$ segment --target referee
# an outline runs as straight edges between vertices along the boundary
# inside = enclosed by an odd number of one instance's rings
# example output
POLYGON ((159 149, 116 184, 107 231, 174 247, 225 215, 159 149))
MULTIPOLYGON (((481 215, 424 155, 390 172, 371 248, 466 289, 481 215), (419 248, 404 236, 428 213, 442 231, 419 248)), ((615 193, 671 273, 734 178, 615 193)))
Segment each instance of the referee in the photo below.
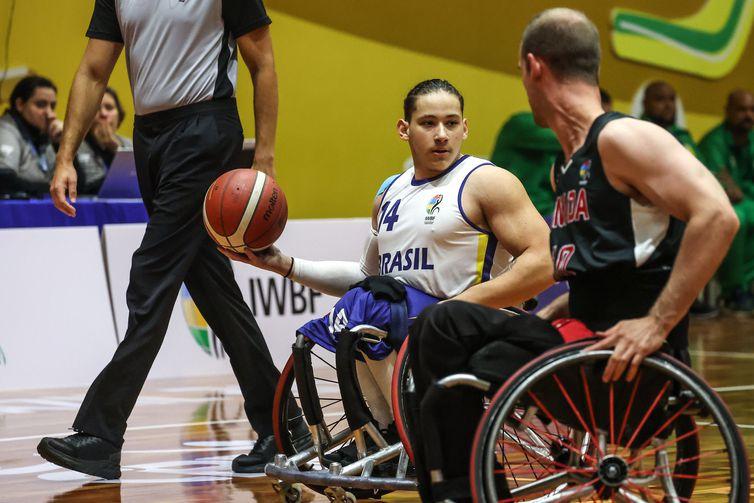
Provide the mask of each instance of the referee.
POLYGON ((135 107, 134 153, 139 185, 150 218, 141 245, 133 256, 127 298, 129 313, 127 332, 112 359, 90 387, 72 427, 77 433, 61 439, 43 438, 37 449, 43 458, 63 467, 107 479, 120 478, 120 454, 127 420, 162 343, 179 289, 183 282, 226 350, 244 396, 246 414, 259 439, 250 454, 234 459, 233 471, 260 472, 275 454, 271 417, 274 388, 279 376, 262 335, 234 279, 229 261, 218 252, 202 227, 201 204, 208 186, 229 167, 230 161, 242 146, 243 135, 236 104, 237 51, 241 54, 253 80, 256 151, 253 167, 274 176, 273 157, 277 110, 277 86, 268 17, 261 0, 96 0, 87 35, 89 40, 71 89, 63 134, 50 191, 57 209, 74 218, 77 178, 72 160, 98 109, 110 75, 124 47, 135 107))

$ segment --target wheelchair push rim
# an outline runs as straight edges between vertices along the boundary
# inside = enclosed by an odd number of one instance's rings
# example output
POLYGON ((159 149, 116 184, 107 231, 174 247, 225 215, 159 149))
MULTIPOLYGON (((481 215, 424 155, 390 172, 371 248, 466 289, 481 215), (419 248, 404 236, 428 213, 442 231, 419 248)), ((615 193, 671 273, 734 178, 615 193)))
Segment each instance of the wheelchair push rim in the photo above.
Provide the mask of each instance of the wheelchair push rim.
POLYGON ((749 476, 747 458, 739 432, 723 402, 707 384, 688 367, 669 356, 659 353, 646 358, 641 367, 651 392, 639 391, 640 376, 630 383, 604 385, 608 393, 600 393, 599 385, 589 385, 611 355, 610 351, 582 352, 591 343, 585 342, 557 348, 524 366, 498 390, 477 429, 473 446, 470 470, 472 494, 475 501, 566 501, 582 499, 615 499, 627 501, 690 501, 697 485, 707 495, 724 487, 730 502, 746 502, 749 498, 749 476), (702 413, 708 416, 695 423, 692 413, 702 413), (713 435, 719 440, 712 445, 713 435), (555 393, 543 393, 549 388, 555 393))

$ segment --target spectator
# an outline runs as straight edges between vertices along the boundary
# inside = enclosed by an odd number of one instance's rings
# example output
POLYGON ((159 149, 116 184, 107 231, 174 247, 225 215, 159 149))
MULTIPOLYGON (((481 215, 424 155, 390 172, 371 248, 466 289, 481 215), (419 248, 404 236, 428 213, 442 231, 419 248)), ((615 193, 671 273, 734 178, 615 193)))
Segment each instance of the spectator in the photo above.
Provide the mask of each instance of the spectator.
POLYGON ((116 133, 118 128, 126 117, 117 94, 112 88, 108 87, 102 99, 99 112, 76 154, 75 163, 79 178, 78 183, 79 194, 97 194, 116 152, 119 148, 133 149, 131 140, 116 133))
POLYGON ((600 87, 600 95, 601 103, 602 107, 605 112, 609 112, 613 111, 613 104, 611 95, 607 92, 604 88, 600 87))
POLYGON ((549 176, 550 170, 556 156, 561 150, 560 145, 554 133, 549 129, 536 126, 531 112, 522 112, 513 115, 502 127, 497 139, 491 158, 491 162, 508 170, 520 179, 537 210, 543 216, 551 216, 554 206, 554 195, 549 176))
POLYGON ((732 203, 740 221, 740 228, 728 254, 718 272, 718 278, 721 284, 723 299, 726 306, 735 313, 750 314, 754 311, 754 297, 749 289, 754 278, 754 133, 752 129, 754 125, 754 97, 750 91, 736 90, 729 94, 726 106, 724 122, 707 133, 700 143, 700 151, 707 166, 718 178, 732 203))
POLYGON ((48 192, 55 162, 55 150, 51 142, 59 140, 63 124, 56 118, 55 109, 57 102, 57 88, 49 79, 39 76, 30 76, 19 81, 12 91, 9 101, 9 107, 0 118, 0 194, 6 197, 26 197, 43 194, 48 192))
MULTIPOLYGON (((682 116, 682 106, 681 101, 673 87, 665 81, 652 81, 640 90, 635 98, 635 105, 640 102, 640 107, 632 110, 635 115, 652 122, 664 128, 669 132, 688 150, 696 157, 700 158, 698 146, 685 126, 685 122, 682 116)), ((707 319, 715 317, 719 314, 719 309, 714 305, 708 303, 703 296, 693 303, 690 311, 693 317, 700 319, 707 319)))
POLYGON ((668 83, 664 81, 653 81, 644 88, 641 111, 638 115, 643 119, 653 122, 667 130, 688 150, 698 158, 698 148, 689 132, 678 118, 679 99, 674 88, 668 83))

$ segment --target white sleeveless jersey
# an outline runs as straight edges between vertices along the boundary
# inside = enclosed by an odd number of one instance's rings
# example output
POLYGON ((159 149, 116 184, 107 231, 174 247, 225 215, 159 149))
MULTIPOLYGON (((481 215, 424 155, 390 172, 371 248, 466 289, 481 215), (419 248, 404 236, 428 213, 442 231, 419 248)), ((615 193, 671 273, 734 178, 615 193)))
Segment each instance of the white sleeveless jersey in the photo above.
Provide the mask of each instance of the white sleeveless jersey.
POLYGON ((421 181, 415 180, 413 167, 396 177, 383 193, 378 220, 377 236, 380 274, 394 277, 433 296, 445 299, 459 294, 474 285, 489 280, 508 269, 512 256, 499 246, 494 234, 478 227, 467 218, 462 208, 461 197, 467 178, 478 167, 493 164, 486 160, 466 155, 460 158, 441 175, 421 181))

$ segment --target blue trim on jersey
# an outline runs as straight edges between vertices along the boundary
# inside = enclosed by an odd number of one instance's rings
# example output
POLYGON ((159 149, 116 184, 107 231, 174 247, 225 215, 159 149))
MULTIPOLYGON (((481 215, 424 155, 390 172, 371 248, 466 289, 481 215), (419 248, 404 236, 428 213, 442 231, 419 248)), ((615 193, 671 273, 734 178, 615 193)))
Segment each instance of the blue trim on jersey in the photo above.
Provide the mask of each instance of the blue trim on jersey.
POLYGON ((415 173, 413 177, 412 175, 411 185, 416 186, 420 186, 438 179, 444 176, 450 172, 468 157, 470 155, 464 155, 458 158, 454 163, 441 173, 435 176, 426 179, 420 180, 416 180, 415 173))
POLYGON ((495 252, 497 247, 498 242, 494 235, 490 234, 485 252, 484 264, 482 270, 482 276, 481 281, 484 282, 489 280, 491 276, 491 269, 493 264, 495 252))
MULTIPOLYGON (((381 208, 384 201, 389 190, 392 186, 403 174, 402 172, 401 174, 393 175, 395 176, 385 188, 381 195, 379 206, 381 208)), ((383 184, 384 186, 384 181, 383 184)))
POLYGON ((383 194, 393 183, 400 175, 401 174, 394 174, 385 179, 379 188, 375 196, 376 197, 377 197, 383 194))
POLYGON ((488 235, 492 235, 491 231, 482 229, 472 222, 465 213, 463 209, 462 202, 462 196, 466 181, 473 172, 480 167, 488 165, 495 166, 492 162, 485 162, 475 167, 467 173, 460 186, 458 193, 458 197, 457 204, 461 215, 467 224, 479 232, 488 235))

